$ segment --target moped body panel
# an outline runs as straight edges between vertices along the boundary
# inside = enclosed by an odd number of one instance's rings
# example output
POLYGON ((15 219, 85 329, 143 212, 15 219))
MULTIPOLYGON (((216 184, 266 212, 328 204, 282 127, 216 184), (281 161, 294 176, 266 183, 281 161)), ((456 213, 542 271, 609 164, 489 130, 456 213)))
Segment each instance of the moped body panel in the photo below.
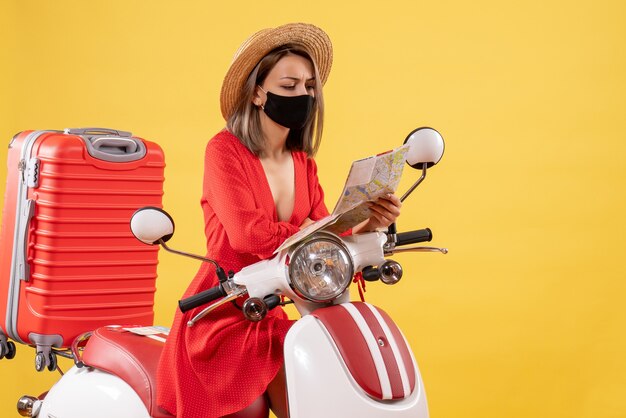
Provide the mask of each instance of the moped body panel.
MULTIPOLYGON (((391 417, 404 418, 428 418, 428 411, 426 397, 420 373, 413 355, 409 352, 411 364, 406 366, 406 370, 412 370, 413 389, 398 399, 381 400, 369 394, 353 376, 340 350, 335 343, 332 336, 321 320, 313 315, 307 315, 294 324, 287 335, 284 348, 290 414, 290 418, 338 417, 355 416, 367 418, 391 417)), ((330 309, 344 309, 340 305, 330 309)))
POLYGON ((102 371, 86 367, 82 368, 73 367, 50 389, 43 402, 38 417, 45 418, 53 417, 64 418, 82 418, 86 417, 95 418, 151 418, 143 402, 131 387, 118 377, 102 371))

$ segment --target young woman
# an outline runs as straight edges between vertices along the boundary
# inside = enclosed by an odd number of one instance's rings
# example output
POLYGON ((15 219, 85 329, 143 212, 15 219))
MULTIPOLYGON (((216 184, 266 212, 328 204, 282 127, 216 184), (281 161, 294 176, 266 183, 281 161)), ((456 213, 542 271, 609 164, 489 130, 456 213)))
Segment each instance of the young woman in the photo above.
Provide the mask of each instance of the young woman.
MULTIPOLYGON (((313 25, 297 23, 257 32, 239 48, 223 82, 221 94, 221 109, 228 126, 209 141, 206 149, 203 193, 201 201, 204 214, 208 257, 215 259, 227 270, 235 271, 270 256, 285 239, 312 222, 328 215, 313 156, 320 144, 324 111, 322 88, 329 74, 332 61, 332 45, 326 33, 313 25)), ((235 305, 228 304, 190 328, 185 324, 202 307, 183 314, 177 312, 160 364, 158 380, 158 399, 161 406, 179 418, 237 417, 256 416, 263 410, 267 417, 268 404, 279 418, 287 416, 282 350, 284 338, 292 323, 281 308, 274 309, 260 322, 249 322, 235 305)), ((399 214, 401 205, 397 197, 390 196, 373 204, 371 218, 353 228, 353 234, 391 225, 399 214)), ((204 264, 185 293, 186 297, 216 285, 217 279, 211 265, 204 264)))

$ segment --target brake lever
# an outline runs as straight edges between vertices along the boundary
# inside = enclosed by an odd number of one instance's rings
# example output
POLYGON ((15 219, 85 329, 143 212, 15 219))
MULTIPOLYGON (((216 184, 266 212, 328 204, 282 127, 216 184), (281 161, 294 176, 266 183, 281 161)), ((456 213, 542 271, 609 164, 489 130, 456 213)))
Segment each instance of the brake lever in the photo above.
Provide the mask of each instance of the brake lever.
POLYGON ((425 247, 421 246, 423 247, 416 247, 400 248, 396 247, 391 250, 388 254, 393 254, 407 252, 439 252, 443 254, 447 254, 449 249, 445 248, 435 247, 425 247))
POLYGON ((187 322, 187 326, 191 327, 195 325, 195 323, 207 315, 214 310, 225 304, 234 300, 241 296, 247 294, 247 290, 244 288, 236 288, 234 291, 219 301, 207 307, 193 317, 192 319, 187 322))

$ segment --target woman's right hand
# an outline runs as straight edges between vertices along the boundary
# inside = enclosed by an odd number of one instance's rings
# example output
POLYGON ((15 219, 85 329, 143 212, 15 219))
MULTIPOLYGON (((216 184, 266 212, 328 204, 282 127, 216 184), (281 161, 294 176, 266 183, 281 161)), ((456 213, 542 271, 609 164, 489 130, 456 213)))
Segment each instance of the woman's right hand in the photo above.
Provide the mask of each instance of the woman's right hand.
POLYGON ((316 222, 307 217, 302 223, 300 226, 300 229, 303 229, 316 222))
POLYGON ((399 198, 393 194, 388 194, 385 196, 380 198, 374 202, 369 203, 369 208, 371 212, 371 217, 365 221, 353 227, 352 232, 354 234, 374 231, 380 228, 386 228, 396 221, 397 217, 400 215, 400 211, 402 204, 399 198))

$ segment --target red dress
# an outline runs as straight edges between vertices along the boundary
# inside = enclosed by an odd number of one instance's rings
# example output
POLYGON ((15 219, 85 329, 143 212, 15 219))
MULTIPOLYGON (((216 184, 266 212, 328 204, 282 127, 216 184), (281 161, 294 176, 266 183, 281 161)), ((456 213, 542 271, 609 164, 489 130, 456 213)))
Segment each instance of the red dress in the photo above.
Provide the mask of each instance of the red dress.
MULTIPOLYGON (((284 337, 292 323, 281 308, 273 309, 263 321, 254 323, 245 319, 240 311, 230 303, 216 310, 190 328, 185 323, 205 306, 200 307, 183 314, 178 309, 161 358, 158 373, 158 404, 179 418, 206 418, 223 416, 244 409, 263 393, 282 365, 284 337)), ((201 201, 205 219, 207 243, 207 256, 216 260, 226 270, 236 271, 257 261, 271 257, 274 250, 287 238, 299 230, 299 226, 307 217, 317 221, 328 214, 318 180, 315 162, 302 152, 292 152, 295 182, 295 199, 293 212, 288 222, 278 221, 273 197, 260 161, 231 133, 222 130, 209 142, 206 149, 203 195, 201 201)), ((212 265, 204 263, 185 293, 186 297, 218 284, 212 265)))

